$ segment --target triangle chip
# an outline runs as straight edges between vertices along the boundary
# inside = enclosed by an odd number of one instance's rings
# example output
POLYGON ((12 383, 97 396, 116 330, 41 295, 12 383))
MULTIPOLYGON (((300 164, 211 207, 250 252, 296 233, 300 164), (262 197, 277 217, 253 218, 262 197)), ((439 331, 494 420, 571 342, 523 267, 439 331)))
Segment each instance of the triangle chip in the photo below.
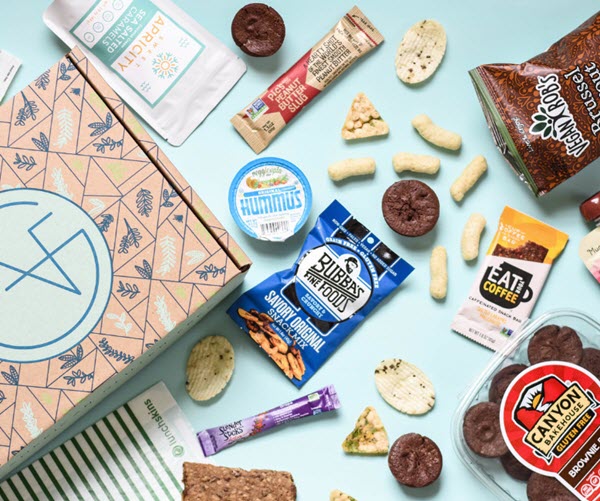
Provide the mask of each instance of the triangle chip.
POLYGON ((378 136, 386 136, 389 132, 389 127, 367 96, 361 92, 354 99, 348 113, 341 133, 344 140, 352 140, 361 139, 378 136))
POLYGON ((338 490, 333 490, 330 494, 330 501, 357 501, 355 498, 338 490))
POLYGON ((389 447, 389 443, 387 433, 379 416, 374 408, 369 406, 362 412, 357 421, 354 430, 347 436, 342 445, 344 452, 352 454, 377 455, 384 455, 388 453, 389 447))

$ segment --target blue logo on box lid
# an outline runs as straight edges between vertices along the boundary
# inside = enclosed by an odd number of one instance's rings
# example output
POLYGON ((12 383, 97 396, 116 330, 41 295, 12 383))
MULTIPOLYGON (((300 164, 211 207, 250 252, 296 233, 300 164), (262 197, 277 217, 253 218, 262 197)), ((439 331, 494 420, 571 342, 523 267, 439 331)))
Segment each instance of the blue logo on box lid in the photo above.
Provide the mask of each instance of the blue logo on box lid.
POLYGON ((2 321, 0 332, 0 360, 19 362, 33 362, 54 357, 78 344, 91 332, 103 315, 110 296, 112 285, 112 260, 107 244, 94 221, 75 203, 57 194, 35 189, 18 189, 0 192, 0 234, 2 238, 0 245, 0 317, 2 321))
POLYGON ((241 169, 232 182, 229 193, 229 205, 232 216, 240 228, 249 235, 260 240, 277 241, 284 241, 297 232, 307 220, 312 204, 312 192, 307 179, 300 169, 288 161, 274 157, 267 157, 252 161, 241 169))

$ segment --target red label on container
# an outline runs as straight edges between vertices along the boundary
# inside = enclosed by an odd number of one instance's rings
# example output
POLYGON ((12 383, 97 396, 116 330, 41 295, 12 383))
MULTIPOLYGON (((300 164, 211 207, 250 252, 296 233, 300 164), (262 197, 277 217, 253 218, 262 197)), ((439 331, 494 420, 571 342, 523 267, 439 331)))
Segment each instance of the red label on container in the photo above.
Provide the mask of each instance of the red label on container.
POLYGON ((549 362, 532 366, 518 375, 506 391, 502 402, 500 416, 502 433, 513 455, 530 469, 544 475, 555 477, 582 500, 600 500, 600 381, 586 370, 573 364, 561 362, 549 362))

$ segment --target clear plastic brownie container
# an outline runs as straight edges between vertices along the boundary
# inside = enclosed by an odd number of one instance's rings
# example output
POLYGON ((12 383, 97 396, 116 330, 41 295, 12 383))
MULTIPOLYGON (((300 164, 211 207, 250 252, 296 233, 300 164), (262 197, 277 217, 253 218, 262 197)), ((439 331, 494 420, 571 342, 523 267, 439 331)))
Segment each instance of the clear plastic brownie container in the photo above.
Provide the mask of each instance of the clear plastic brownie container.
POLYGON ((468 409, 478 403, 488 401, 488 393, 492 379, 496 373, 506 366, 513 364, 522 364, 529 365, 527 350, 528 344, 533 335, 541 328, 548 325, 568 326, 575 330, 582 340, 584 348, 590 347, 600 349, 600 324, 589 316, 579 311, 567 309, 549 311, 536 319, 528 322, 505 346, 502 350, 495 354, 480 376, 468 387, 459 404, 452 421, 453 444, 458 455, 467 468, 493 493, 502 500, 528 501, 526 492, 527 482, 514 479, 506 473, 499 459, 482 457, 472 451, 465 442, 463 435, 463 420, 468 409))

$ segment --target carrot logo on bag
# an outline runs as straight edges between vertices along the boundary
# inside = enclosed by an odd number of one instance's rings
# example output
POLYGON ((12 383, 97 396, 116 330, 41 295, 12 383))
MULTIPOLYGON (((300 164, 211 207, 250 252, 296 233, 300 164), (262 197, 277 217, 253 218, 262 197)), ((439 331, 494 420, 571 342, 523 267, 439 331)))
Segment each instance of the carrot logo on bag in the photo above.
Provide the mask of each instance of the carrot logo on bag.
POLYGON ((590 141, 586 139, 579 129, 578 125, 561 93, 562 89, 558 75, 550 74, 537 77, 538 81, 536 87, 540 95, 540 103, 536 112, 532 116, 533 122, 529 130, 532 135, 540 135, 544 140, 552 138, 565 144, 567 154, 578 158, 590 145, 590 141))
POLYGON ((531 366, 517 376, 506 391, 501 405, 500 422, 504 438, 512 454, 527 467, 541 474, 554 476, 582 499, 594 499, 599 494, 600 484, 590 491, 590 478, 600 477, 600 381, 586 370, 573 364, 562 362, 548 362, 531 366))

